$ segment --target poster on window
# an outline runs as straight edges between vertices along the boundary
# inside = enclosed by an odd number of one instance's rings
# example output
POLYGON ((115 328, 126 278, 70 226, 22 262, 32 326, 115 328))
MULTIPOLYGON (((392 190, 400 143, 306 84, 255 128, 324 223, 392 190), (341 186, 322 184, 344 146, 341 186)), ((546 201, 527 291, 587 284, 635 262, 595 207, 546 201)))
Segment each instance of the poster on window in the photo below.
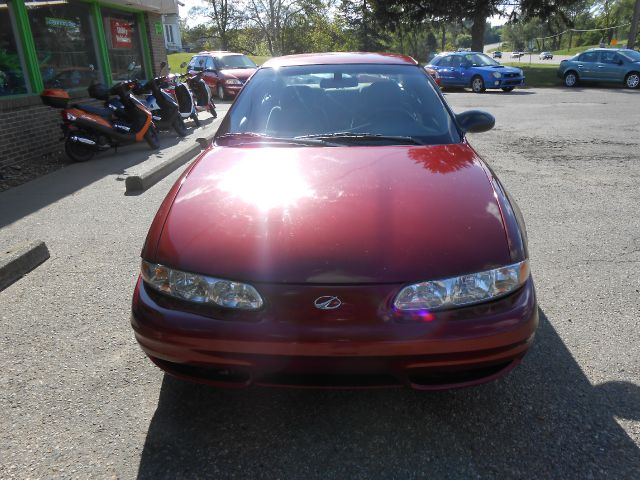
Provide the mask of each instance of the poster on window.
POLYGON ((111 19, 111 38, 112 48, 117 49, 132 49, 132 35, 131 26, 129 22, 125 20, 111 19))

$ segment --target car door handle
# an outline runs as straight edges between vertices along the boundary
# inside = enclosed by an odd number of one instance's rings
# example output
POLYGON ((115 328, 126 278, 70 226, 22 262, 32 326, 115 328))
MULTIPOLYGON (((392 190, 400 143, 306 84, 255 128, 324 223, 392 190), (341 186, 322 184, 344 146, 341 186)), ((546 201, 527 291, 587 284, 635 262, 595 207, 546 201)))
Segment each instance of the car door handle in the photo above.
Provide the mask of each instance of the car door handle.
POLYGON ((578 65, 578 68, 583 68, 583 65, 578 65))
POLYGON ((600 65, 598 65, 598 68, 604 68, 604 66, 600 65))

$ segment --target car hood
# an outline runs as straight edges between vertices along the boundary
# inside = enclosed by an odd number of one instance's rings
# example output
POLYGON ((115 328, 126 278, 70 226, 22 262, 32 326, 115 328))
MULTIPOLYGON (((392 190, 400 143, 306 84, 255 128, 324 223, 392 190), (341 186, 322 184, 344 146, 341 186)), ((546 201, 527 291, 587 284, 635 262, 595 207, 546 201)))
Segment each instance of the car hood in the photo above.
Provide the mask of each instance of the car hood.
POLYGON ((500 65, 498 66, 491 66, 473 67, 473 68, 488 72, 497 71, 504 74, 505 73, 520 73, 521 69, 514 67, 500 65))
POLYGON ((224 69, 219 72, 226 77, 235 78, 245 81, 255 73, 256 69, 254 68, 248 68, 244 69, 224 69))
POLYGON ((164 224, 152 261, 188 271, 236 280, 257 282, 334 284, 406 282, 440 278, 487 269, 511 263, 508 245, 499 206, 485 165, 467 144, 437 146, 329 147, 214 147, 199 160, 184 179, 164 224))

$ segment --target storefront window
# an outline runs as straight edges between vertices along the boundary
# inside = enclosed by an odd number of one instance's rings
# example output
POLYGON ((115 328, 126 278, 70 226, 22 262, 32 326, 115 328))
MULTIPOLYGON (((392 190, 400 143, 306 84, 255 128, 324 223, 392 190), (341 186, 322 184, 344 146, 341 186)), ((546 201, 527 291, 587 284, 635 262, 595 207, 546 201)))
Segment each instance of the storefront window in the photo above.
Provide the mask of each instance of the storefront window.
POLYGON ((26 83, 23 68, 17 46, 17 36, 12 24, 7 2, 0 1, 0 96, 14 95, 27 93, 26 83))
POLYGON ((134 14, 107 9, 102 9, 103 18, 112 75, 113 81, 118 81, 130 79, 141 79, 145 78, 145 71, 143 63, 143 58, 140 35, 136 18, 134 14))
POLYGON ((45 87, 50 88, 75 88, 88 86, 93 78, 101 78, 94 69, 98 66, 92 26, 89 7, 86 3, 59 1, 29 1, 25 2, 34 39, 39 66, 45 87))

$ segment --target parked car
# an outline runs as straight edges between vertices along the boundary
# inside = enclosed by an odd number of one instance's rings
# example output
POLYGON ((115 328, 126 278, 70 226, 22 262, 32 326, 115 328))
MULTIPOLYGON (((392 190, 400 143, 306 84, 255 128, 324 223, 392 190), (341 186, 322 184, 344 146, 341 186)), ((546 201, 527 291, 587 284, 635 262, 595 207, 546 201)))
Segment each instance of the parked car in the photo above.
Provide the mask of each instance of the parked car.
POLYGON ((250 58, 243 54, 223 51, 205 51, 193 56, 190 61, 187 67, 188 73, 194 75, 202 71, 205 72, 202 78, 221 100, 236 96, 244 84, 256 70, 257 66, 250 58))
POLYGON ((425 66, 425 70, 434 80, 439 87, 443 86, 442 85, 440 77, 438 73, 435 69, 425 66))
POLYGON ((511 58, 522 58, 520 57, 524 56, 524 52, 518 51, 513 51, 511 54, 511 58))
POLYGON ((529 269, 525 230, 520 212, 497 178, 466 140, 466 132, 485 132, 495 124, 492 115, 475 110, 455 114, 415 60, 397 54, 335 53, 287 56, 268 60, 245 85, 217 131, 213 146, 201 154, 169 191, 151 226, 142 253, 141 275, 134 290, 131 321, 137 340, 146 354, 163 370, 178 377, 222 387, 267 386, 341 387, 408 386, 419 390, 440 389, 472 385, 492 380, 516 367, 532 343, 538 322, 535 288, 529 269))
POLYGON ((502 58, 502 52, 500 51, 494 51, 492 55, 493 58, 502 58))
POLYGON ((546 52, 541 52, 539 55, 539 59, 542 60, 554 59, 553 58, 553 53, 548 51, 544 51, 546 52))
POLYGON ((427 67, 438 72, 441 82, 441 86, 445 88, 471 88, 474 92, 479 93, 488 89, 501 89, 506 92, 511 92, 515 87, 524 85, 524 76, 521 69, 502 65, 483 53, 475 52, 456 53, 458 52, 435 56, 427 67))
POLYGON ((558 77, 562 78, 565 86, 572 87, 583 81, 622 84, 628 88, 637 88, 640 84, 640 52, 628 49, 606 49, 594 48, 581 53, 567 60, 562 60, 557 73, 558 77))

